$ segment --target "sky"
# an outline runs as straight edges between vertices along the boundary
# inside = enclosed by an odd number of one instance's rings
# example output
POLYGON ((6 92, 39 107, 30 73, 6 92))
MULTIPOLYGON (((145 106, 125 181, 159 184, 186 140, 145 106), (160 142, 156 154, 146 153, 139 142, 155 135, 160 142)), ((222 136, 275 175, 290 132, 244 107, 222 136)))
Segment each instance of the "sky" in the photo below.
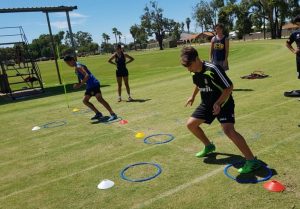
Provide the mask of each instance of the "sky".
MULTIPOLYGON (((116 42, 111 28, 116 27, 122 34, 121 42, 128 43, 133 41, 132 37, 129 31, 131 26, 135 24, 140 24, 140 18, 144 13, 144 9, 146 5, 150 6, 150 0, 0 0, 0 8, 44 7, 63 6, 77 6, 77 10, 70 11, 70 17, 73 33, 80 31, 87 32, 91 34, 94 42, 101 44, 102 40, 102 34, 105 33, 109 35, 111 39, 110 42, 116 42)), ((27 12, 25 13, 0 13, 0 28, 5 27, 11 27, 22 26, 22 27, 29 42, 36 38, 41 34, 49 34, 46 16, 43 12, 27 12)), ((193 9, 199 1, 197 0, 156 0, 158 3, 158 7, 163 9, 163 13, 164 17, 171 19, 177 22, 185 22, 188 17, 191 19, 190 32, 199 32, 200 29, 192 18, 193 9)), ((65 11, 60 13, 49 13, 50 22, 51 22, 52 33, 55 34, 59 32, 68 30, 65 11)), ((0 29, 0 43, 7 42, 7 39, 15 39, 19 37, 1 37, 1 35, 18 33, 17 29, 0 29)), ((9 40, 13 42, 18 40, 9 40)))

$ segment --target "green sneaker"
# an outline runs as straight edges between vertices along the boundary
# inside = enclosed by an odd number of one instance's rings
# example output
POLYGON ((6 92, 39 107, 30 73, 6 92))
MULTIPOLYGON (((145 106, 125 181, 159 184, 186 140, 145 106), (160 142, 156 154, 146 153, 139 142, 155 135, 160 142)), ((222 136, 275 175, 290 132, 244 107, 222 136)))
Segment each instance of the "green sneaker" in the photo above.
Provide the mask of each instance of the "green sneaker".
POLYGON ((239 173, 243 174, 253 172, 253 171, 258 169, 262 166, 262 162, 258 160, 256 158, 252 160, 246 160, 246 161, 243 167, 239 168, 238 171, 239 173))
POLYGON ((203 150, 195 154, 195 156, 201 158, 199 157, 203 157, 212 152, 215 151, 216 148, 214 144, 210 143, 212 144, 210 144, 207 146, 205 146, 203 150))

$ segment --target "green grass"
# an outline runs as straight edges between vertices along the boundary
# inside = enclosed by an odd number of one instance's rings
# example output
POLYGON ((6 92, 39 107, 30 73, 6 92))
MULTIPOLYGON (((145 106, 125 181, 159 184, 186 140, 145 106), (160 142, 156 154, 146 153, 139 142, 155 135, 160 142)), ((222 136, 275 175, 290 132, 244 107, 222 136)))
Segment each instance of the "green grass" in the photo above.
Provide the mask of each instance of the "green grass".
MULTIPOLYGON (((1 134, 0 143, 1 147, 0 162, 0 208, 10 209, 19 208, 25 209, 40 208, 62 209, 73 208, 86 208, 121 209, 127 208, 176 209, 230 209, 300 208, 299 153, 300 142, 299 121, 300 116, 298 99, 283 97, 283 91, 299 89, 299 81, 296 80, 295 57, 286 49, 284 40, 267 41, 233 42, 230 47, 230 70, 228 74, 234 84, 234 95, 236 106, 236 128, 246 139, 254 153, 277 172, 272 178, 281 182, 286 186, 286 191, 279 193, 272 193, 265 190, 262 183, 252 184, 240 184, 227 178, 222 172, 229 155, 237 159, 242 155, 233 144, 220 130, 220 125, 215 121, 211 126, 203 125, 205 132, 214 142, 220 155, 215 159, 198 159, 193 155, 202 148, 202 144, 185 128, 185 122, 199 101, 191 108, 184 107, 187 98, 191 95, 193 88, 190 74, 180 66, 179 58, 180 48, 161 51, 129 52, 136 60, 128 65, 133 98, 148 100, 144 102, 116 103, 116 87, 114 66, 107 63, 109 55, 80 58, 101 81, 104 98, 110 103, 114 111, 129 122, 125 125, 117 124, 91 124, 89 119, 93 113, 77 114, 72 113, 73 108, 86 109, 82 103, 83 90, 68 92, 70 106, 68 110, 62 87, 56 87, 58 82, 54 62, 43 62, 39 63, 47 92, 42 97, 16 101, 0 98, 0 128, 1 134), (122 180, 119 175, 121 170, 128 165, 143 161, 159 163, 163 170, 161 175, 152 180, 140 183, 133 183, 122 180), (141 130, 147 135, 159 133, 172 133, 176 138, 172 142, 160 145, 145 145, 141 139, 136 139, 134 134, 141 130), (60 127, 31 131, 32 127, 56 120, 65 120, 68 124, 60 127), (255 70, 261 70, 272 77, 264 79, 246 80, 239 78, 255 70), (115 182, 115 186, 108 190, 97 190, 97 184, 104 179, 109 179, 115 182)), ((126 174, 134 178, 138 178, 156 173, 154 168, 145 166, 129 170, 126 174)), ((72 69, 61 63, 62 75, 67 85, 77 81, 72 69)), ((207 60, 209 45, 197 46, 201 57, 207 60)), ((108 113, 93 99, 92 101, 106 114, 108 113)))

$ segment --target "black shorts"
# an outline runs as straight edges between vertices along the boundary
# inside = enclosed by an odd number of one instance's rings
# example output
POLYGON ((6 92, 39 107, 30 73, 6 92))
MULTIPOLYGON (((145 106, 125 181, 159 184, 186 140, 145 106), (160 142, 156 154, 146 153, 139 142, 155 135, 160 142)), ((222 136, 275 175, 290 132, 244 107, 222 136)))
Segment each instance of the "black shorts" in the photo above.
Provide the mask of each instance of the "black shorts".
POLYGON ((88 89, 86 89, 85 94, 85 95, 94 96, 98 93, 100 93, 101 95, 100 85, 98 86, 96 86, 92 88, 88 89))
POLYGON ((208 106, 204 104, 200 104, 195 110, 191 116, 191 117, 204 120, 206 124, 211 124, 217 116, 218 121, 221 123, 235 123, 234 112, 234 102, 233 100, 229 100, 221 109, 220 113, 217 115, 213 115, 213 110, 212 106, 208 106))
POLYGON ((125 67, 124 69, 117 69, 116 72, 116 77, 128 77, 128 71, 125 67))

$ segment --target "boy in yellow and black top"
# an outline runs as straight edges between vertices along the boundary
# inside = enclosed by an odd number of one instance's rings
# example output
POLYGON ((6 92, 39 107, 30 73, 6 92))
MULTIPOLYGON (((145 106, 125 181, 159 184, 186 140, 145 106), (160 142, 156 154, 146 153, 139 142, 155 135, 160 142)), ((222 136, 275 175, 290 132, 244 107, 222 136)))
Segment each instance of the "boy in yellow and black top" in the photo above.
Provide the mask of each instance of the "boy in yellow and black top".
POLYGON ((244 166, 238 170, 241 173, 248 173, 254 171, 262 166, 262 162, 256 159, 247 144, 244 138, 235 130, 234 125, 235 122, 234 117, 234 101, 232 95, 233 85, 231 81, 222 69, 218 66, 203 61, 199 58, 198 53, 193 47, 186 47, 182 49, 181 56, 181 64, 194 74, 193 77, 193 82, 195 86, 192 96, 187 101, 186 105, 192 105, 197 94, 200 92, 202 101, 187 122, 187 127, 198 139, 202 141, 206 148, 196 154, 197 157, 203 157, 212 152, 216 149, 214 144, 211 143, 203 131, 200 127, 201 124, 206 123, 211 124, 213 120, 217 117, 218 121, 220 122, 224 132, 234 143, 244 155, 246 159, 244 166))
MULTIPOLYGON (((290 36, 286 43, 287 48, 291 50, 296 56, 297 71, 298 75, 298 79, 300 79, 300 29, 294 31, 290 36), (296 44, 296 48, 293 48, 292 44, 295 42, 296 44)), ((299 26, 300 28, 300 15, 299 15, 294 18, 293 22, 299 26)))

